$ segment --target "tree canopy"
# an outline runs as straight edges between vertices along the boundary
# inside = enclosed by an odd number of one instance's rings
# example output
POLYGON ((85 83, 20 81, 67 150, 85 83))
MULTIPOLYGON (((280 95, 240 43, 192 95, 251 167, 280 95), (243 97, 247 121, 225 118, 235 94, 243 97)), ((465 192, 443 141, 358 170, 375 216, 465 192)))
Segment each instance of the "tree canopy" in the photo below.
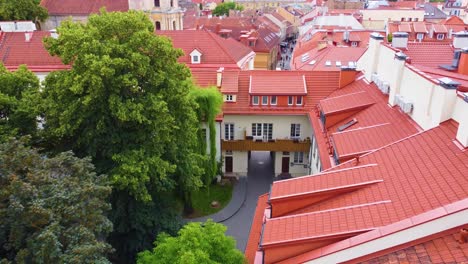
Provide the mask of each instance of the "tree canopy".
POLYGON ((229 11, 232 10, 236 10, 241 11, 245 8, 243 6, 234 2, 224 2, 226 3, 221 3, 216 6, 212 13, 216 16, 222 16, 224 15, 229 16, 229 11))
POLYGON ((234 239, 225 235, 227 229, 224 225, 213 222, 210 220, 205 223, 190 223, 184 226, 178 233, 178 237, 172 237, 166 234, 160 234, 155 242, 155 248, 151 251, 145 251, 139 254, 137 262, 139 264, 165 263, 169 264, 188 263, 216 263, 231 264, 247 263, 242 253, 236 249, 234 239))
POLYGON ((40 5, 40 0, 0 0, 0 21, 19 20, 31 20, 35 22, 40 21, 45 21, 48 16, 48 12, 45 8, 40 5))
POLYGON ((112 224, 104 214, 110 209, 110 204, 106 201, 111 191, 106 176, 95 174, 94 168, 89 159, 81 159, 74 157, 71 152, 61 153, 54 157, 49 157, 39 154, 37 150, 24 146, 24 139, 20 141, 14 139, 0 145, 0 256, 2 264, 11 261, 17 263, 107 263, 107 254, 113 249, 102 240, 112 228, 112 224))
POLYGON ((4 142, 7 138, 20 136, 29 134, 34 135, 37 128, 36 118, 40 112, 38 105, 39 97, 39 79, 23 65, 19 67, 17 71, 13 72, 8 71, 0 62, 0 142, 4 142))
POLYGON ((168 38, 156 36, 153 32, 153 25, 145 14, 131 11, 126 13, 110 13, 104 12, 90 17, 87 24, 65 22, 58 28, 59 38, 48 38, 45 42, 50 54, 59 56, 65 64, 73 64, 72 70, 53 72, 46 77, 45 104, 46 132, 62 144, 70 147, 80 155, 91 155, 100 170, 108 171, 115 188, 119 190, 125 190, 138 200, 151 201, 150 189, 156 191, 168 191, 177 186, 183 190, 197 189, 202 183, 200 178, 203 173, 202 164, 205 158, 197 152, 197 140, 198 122, 195 110, 196 102, 188 95, 193 86, 188 68, 177 62, 177 58, 182 55, 181 51, 173 48, 168 38))

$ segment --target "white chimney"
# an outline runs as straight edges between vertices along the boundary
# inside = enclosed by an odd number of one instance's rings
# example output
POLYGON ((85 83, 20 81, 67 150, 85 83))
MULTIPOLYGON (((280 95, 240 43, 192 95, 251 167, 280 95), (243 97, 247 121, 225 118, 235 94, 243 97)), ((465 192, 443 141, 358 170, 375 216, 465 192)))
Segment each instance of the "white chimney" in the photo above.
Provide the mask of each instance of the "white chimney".
POLYGON ((50 31, 50 35, 52 38, 57 39, 58 38, 58 34, 56 30, 57 29, 53 29, 51 30, 50 31))
POLYGON ((224 67, 220 67, 217 71, 217 87, 221 87, 222 81, 222 76, 224 69, 224 67))
POLYGON ((397 48, 405 49, 407 48, 408 38, 408 33, 404 32, 394 32, 392 35, 392 47, 397 48))
POLYGON ((462 99, 458 96, 457 100, 461 100, 463 101, 460 101, 461 105, 461 111, 462 115, 460 115, 461 119, 457 120, 459 122, 459 126, 457 131, 456 138, 465 148, 468 147, 468 115, 465 114, 468 112, 468 92, 464 92, 466 93, 462 93, 463 97, 463 99, 462 99))
POLYGON ((34 33, 31 32, 25 32, 25 40, 26 42, 30 42, 31 38, 32 38, 32 34, 34 33))
POLYGON ((468 47, 468 31, 461 31, 459 32, 453 33, 453 47, 457 49, 460 49, 468 47))

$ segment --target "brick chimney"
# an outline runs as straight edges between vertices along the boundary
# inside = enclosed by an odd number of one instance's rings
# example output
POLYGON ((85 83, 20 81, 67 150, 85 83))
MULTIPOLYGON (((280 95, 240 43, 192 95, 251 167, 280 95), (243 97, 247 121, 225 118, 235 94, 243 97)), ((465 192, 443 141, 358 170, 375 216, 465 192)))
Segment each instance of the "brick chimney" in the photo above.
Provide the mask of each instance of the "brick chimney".
POLYGON ((462 48, 458 65, 457 72, 461 74, 468 75, 468 46, 463 48, 462 48))
POLYGON ((392 47, 401 49, 405 49, 407 48, 408 38, 408 33, 404 32, 394 32, 392 36, 392 47))

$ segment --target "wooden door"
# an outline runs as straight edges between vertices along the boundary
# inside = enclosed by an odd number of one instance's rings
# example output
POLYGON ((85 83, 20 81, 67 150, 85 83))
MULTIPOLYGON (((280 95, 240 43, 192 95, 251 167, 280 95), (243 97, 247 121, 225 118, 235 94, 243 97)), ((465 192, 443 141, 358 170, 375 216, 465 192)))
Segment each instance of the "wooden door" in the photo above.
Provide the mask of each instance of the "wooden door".
POLYGON ((233 172, 233 157, 231 156, 226 156, 225 159, 225 171, 226 173, 231 172, 233 172))
POLYGON ((290 157, 282 157, 282 173, 289 173, 289 165, 290 157))

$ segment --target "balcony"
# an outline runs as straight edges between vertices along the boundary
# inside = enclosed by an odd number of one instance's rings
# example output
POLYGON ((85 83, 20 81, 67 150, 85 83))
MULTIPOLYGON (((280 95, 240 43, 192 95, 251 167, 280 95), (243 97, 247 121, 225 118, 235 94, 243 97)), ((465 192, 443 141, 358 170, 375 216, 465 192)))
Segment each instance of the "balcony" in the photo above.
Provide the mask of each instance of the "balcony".
POLYGON ((280 139, 265 141, 249 139, 243 140, 221 140, 221 150, 244 151, 274 151, 297 152, 309 152, 310 147, 311 143, 310 139, 302 140, 280 139))

